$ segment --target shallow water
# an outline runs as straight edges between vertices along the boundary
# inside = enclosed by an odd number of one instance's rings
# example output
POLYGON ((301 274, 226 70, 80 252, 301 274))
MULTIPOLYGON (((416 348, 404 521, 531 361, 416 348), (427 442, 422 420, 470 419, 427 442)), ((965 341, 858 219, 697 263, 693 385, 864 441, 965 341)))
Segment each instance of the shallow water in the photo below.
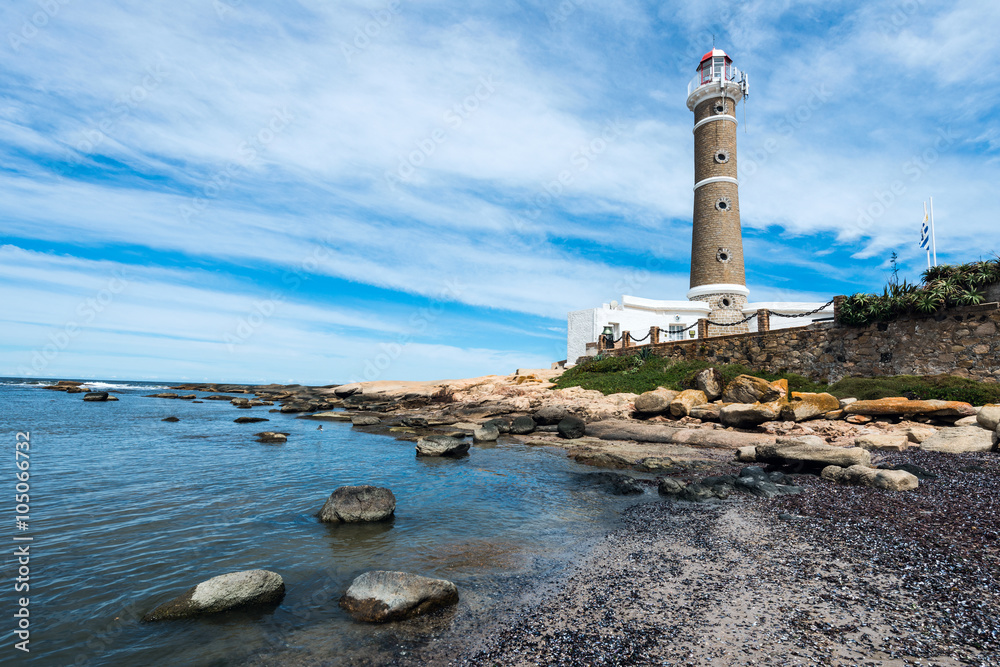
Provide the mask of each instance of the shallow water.
MULTIPOLYGON (((412 443, 355 431, 350 424, 304 420, 258 408, 242 411, 223 401, 192 402, 143 397, 162 385, 108 383, 120 402, 84 403, 81 395, 42 390, 37 384, 0 380, 0 431, 8 442, 10 475, 0 475, 13 490, 13 450, 16 431, 31 431, 31 523, 31 568, 31 665, 241 665, 251 658, 295 651, 330 665, 364 659, 400 640, 395 630, 353 622, 336 604, 353 577, 368 569, 396 569, 450 579, 459 586, 463 599, 454 617, 488 616, 509 582, 558 572, 581 543, 610 528, 623 508, 642 499, 614 497, 581 481, 581 475, 595 470, 571 462, 559 451, 512 444, 478 447, 463 459, 416 459, 412 443), (140 615, 201 581, 223 573, 256 568, 272 569, 284 577, 288 594, 274 611, 227 614, 211 618, 141 624, 140 615), (336 486, 366 483, 392 488, 397 500, 396 518, 389 523, 360 526, 333 526, 320 523, 314 515, 336 486), (290 432, 287 444, 259 444, 252 434, 265 430, 290 432), (271 422, 235 425, 234 418, 250 415, 267 417, 271 422), (161 422, 173 414, 180 422, 161 422)), ((13 580, 11 548, 5 557, 5 573, 13 580)), ((15 594, 9 592, 1 603, 12 608, 15 594)))

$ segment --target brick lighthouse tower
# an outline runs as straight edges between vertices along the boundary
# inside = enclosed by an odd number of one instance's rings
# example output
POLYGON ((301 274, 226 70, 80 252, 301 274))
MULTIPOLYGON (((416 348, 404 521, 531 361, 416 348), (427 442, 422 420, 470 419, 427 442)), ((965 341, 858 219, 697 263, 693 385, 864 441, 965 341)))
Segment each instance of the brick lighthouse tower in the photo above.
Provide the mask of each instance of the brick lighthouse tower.
MULTIPOLYGON (((749 291, 746 287, 738 194, 737 165, 737 129, 736 106, 748 93, 748 77, 732 66, 732 59, 722 50, 714 48, 700 60, 696 76, 688 85, 687 106, 694 114, 695 177, 690 289, 686 296, 692 301, 707 301, 712 309, 708 319, 718 323, 736 322, 742 319, 749 291)), ((749 332, 748 322, 725 328, 709 325, 708 336, 749 332)))

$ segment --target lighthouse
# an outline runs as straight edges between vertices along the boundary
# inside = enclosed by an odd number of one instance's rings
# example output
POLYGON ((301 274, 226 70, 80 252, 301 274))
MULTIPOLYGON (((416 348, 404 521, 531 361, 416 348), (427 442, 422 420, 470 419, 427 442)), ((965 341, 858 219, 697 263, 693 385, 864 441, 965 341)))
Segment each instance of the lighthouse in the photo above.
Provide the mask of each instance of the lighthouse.
MULTIPOLYGON (((737 165, 737 104, 748 95, 748 76, 733 66, 731 58, 722 50, 714 48, 701 59, 695 76, 688 85, 687 107, 694 113, 694 191, 693 228, 689 300, 707 302, 711 309, 708 320, 719 323, 734 323, 743 319, 749 291, 746 287, 738 192, 737 165)), ((732 326, 722 327, 709 324, 708 335, 714 336, 749 332, 749 325, 745 322, 732 326)))

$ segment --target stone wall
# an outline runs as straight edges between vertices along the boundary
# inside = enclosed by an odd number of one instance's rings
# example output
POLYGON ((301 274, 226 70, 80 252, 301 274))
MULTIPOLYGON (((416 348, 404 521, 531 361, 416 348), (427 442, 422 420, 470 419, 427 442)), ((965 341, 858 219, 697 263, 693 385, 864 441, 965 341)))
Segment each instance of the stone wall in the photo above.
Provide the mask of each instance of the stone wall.
MULTIPOLYGON (((932 317, 906 317, 893 322, 857 327, 841 326, 832 322, 816 323, 806 327, 667 343, 650 346, 655 354, 678 359, 699 359, 714 363, 741 363, 766 371, 788 371, 831 383, 848 376, 872 376, 949 374, 995 382, 1000 380, 1000 304, 988 303, 983 305, 951 309, 932 317)), ((637 348, 604 351, 606 355, 635 354, 637 348)))

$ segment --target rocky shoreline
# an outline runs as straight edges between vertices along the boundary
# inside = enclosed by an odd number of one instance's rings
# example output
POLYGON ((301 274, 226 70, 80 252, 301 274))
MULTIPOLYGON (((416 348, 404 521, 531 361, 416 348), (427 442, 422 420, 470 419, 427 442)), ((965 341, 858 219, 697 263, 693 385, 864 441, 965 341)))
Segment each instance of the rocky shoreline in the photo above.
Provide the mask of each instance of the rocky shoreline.
POLYGON ((446 629, 430 643, 410 642, 392 664, 533 665, 537 664, 666 665, 849 664, 884 665, 1000 664, 1000 457, 997 453, 999 407, 900 399, 857 401, 788 392, 787 386, 743 376, 738 386, 608 395, 576 388, 554 390, 548 381, 555 372, 522 370, 512 375, 425 383, 371 383, 313 388, 294 386, 181 385, 175 391, 209 391, 243 409, 268 409, 319 421, 351 421, 355 428, 415 443, 417 455, 468 455, 496 440, 562 449, 577 462, 606 470, 608 493, 629 493, 631 470, 658 476, 660 499, 625 511, 622 524, 539 600, 477 628, 474 637, 449 637, 446 629), (463 446, 438 452, 450 440, 463 446))

